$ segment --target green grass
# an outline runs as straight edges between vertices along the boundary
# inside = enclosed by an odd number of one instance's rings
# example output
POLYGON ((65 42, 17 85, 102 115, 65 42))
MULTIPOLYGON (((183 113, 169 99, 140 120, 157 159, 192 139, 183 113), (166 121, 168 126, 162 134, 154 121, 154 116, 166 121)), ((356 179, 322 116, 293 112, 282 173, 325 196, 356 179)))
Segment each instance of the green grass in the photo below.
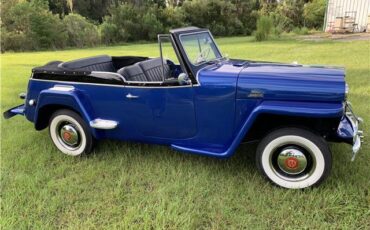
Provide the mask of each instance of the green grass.
MULTIPOLYGON (((58 228, 81 229, 95 228, 176 229, 197 229, 286 228, 290 229, 301 228, 313 229, 318 228, 370 229, 370 158, 369 143, 370 125, 370 41, 342 42, 307 42, 290 40, 256 43, 247 38, 217 38, 220 49, 231 57, 250 59, 289 62, 296 61, 307 64, 324 64, 345 66, 350 90, 349 98, 358 114, 364 118, 367 139, 355 162, 350 162, 350 146, 343 144, 331 144, 334 162, 331 174, 327 181, 318 188, 301 191, 280 189, 269 184, 257 172, 254 160, 255 146, 243 145, 231 159, 221 160, 176 152, 167 147, 133 143, 106 141, 101 142, 90 157, 74 158, 62 155, 53 145, 46 130, 39 132, 35 131, 32 124, 19 116, 9 120, 1 120, 1 226, 5 229, 49 229, 58 228)), ((158 46, 154 44, 136 44, 123 46, 49 52, 9 53, 1 55, 1 111, 21 103, 17 94, 26 90, 31 68, 53 60, 67 60, 101 54, 158 56, 158 46)))

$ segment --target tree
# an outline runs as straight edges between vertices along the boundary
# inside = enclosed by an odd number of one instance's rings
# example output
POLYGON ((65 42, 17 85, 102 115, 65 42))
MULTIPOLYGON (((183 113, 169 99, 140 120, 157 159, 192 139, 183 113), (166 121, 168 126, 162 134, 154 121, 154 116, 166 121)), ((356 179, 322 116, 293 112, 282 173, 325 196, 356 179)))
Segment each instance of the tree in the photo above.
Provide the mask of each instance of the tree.
POLYGON ((73 0, 67 0, 67 5, 71 13, 73 13, 73 9, 74 3, 73 5, 73 0))
POLYGON ((70 7, 68 5, 68 1, 70 0, 49 0, 49 7, 50 11, 54 14, 58 14, 61 18, 65 16, 66 15, 71 12, 70 7))
POLYGON ((68 0, 68 1, 73 3, 73 13, 77 13, 87 18, 95 21, 102 22, 104 17, 108 14, 108 10, 111 5, 112 1, 110 0, 68 0))

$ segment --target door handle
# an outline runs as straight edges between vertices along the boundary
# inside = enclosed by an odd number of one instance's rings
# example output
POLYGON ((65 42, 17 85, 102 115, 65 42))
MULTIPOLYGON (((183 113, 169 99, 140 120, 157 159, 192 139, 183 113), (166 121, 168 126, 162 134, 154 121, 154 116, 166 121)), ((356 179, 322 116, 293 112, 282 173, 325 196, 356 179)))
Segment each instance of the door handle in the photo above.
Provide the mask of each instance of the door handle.
POLYGON ((126 98, 130 99, 134 99, 139 98, 139 96, 133 95, 130 93, 126 95, 126 98))

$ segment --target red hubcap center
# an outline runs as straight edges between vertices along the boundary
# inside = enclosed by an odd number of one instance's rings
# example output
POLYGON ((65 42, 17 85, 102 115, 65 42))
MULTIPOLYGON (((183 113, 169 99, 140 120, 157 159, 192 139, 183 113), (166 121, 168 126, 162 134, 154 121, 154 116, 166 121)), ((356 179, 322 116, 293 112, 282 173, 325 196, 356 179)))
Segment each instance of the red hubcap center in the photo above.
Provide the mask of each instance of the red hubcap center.
POLYGON ((292 169, 296 169, 297 168, 299 164, 298 160, 294 157, 291 157, 285 160, 285 164, 288 168, 292 169))
POLYGON ((63 138, 68 141, 71 140, 71 134, 67 132, 64 132, 63 134, 63 138))

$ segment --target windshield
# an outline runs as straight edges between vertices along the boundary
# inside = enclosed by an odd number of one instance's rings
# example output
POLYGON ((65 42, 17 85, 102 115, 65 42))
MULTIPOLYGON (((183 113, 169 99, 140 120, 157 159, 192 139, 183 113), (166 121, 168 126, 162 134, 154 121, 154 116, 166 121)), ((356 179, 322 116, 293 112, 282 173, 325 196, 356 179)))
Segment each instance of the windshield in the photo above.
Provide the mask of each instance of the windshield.
POLYGON ((222 57, 215 43, 212 38, 208 32, 200 32, 202 33, 188 34, 184 34, 180 36, 180 39, 183 47, 190 62, 194 65, 199 65, 203 63, 218 59, 222 57))

